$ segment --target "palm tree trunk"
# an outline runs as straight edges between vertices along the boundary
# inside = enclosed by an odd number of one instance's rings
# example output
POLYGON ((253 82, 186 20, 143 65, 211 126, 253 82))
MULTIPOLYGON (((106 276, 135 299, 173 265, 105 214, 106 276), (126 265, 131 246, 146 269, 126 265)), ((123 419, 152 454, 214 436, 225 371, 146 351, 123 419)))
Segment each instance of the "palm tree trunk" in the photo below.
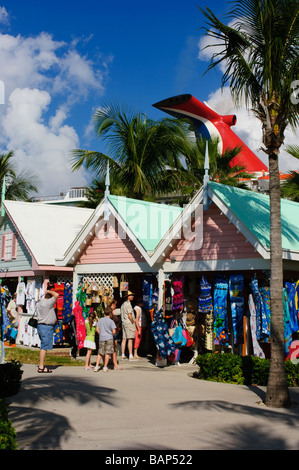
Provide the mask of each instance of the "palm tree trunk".
POLYGON ((278 154, 272 151, 269 155, 269 171, 270 175, 269 182, 270 206, 270 225, 271 229, 270 242, 271 264, 270 297, 271 295, 271 349, 270 370, 267 388, 266 399, 265 404, 272 407, 287 407, 291 405, 286 375, 284 351, 284 332, 283 309, 283 271, 282 248, 281 225, 280 181, 278 163, 278 154))

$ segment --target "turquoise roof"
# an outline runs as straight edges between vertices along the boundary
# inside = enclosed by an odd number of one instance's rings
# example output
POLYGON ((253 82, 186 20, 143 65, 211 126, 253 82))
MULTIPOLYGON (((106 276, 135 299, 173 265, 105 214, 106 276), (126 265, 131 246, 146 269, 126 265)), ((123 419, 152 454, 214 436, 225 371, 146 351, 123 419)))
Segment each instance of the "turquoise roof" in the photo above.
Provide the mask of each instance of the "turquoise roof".
MULTIPOLYGON (((215 195, 219 197, 222 201, 257 238, 260 243, 267 249, 270 249, 270 209, 269 196, 255 192, 220 184, 219 183, 209 182, 209 186, 213 191, 215 195)), ((299 251, 299 203, 294 202, 281 198, 282 246, 284 250, 299 251)))
POLYGON ((142 245, 147 252, 153 252, 157 246, 171 227, 183 210, 181 207, 133 199, 119 196, 109 195, 109 200, 118 213, 122 218, 133 234, 142 245))

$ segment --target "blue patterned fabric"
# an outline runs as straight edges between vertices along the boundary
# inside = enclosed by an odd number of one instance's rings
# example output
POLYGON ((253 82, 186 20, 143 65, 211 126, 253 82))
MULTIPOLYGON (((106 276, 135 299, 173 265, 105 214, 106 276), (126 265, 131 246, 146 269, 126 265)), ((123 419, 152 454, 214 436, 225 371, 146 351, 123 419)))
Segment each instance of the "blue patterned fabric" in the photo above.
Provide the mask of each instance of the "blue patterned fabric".
POLYGON ((157 310, 156 307, 153 316, 153 321, 151 325, 151 329, 158 352, 159 356, 164 359, 171 355, 173 353, 174 355, 176 351, 176 347, 169 334, 167 324, 163 316, 163 309, 157 310))
POLYGON ((229 285, 230 299, 232 319, 233 330, 234 340, 234 344, 242 344, 244 340, 243 333, 243 312, 244 308, 243 287, 243 274, 232 274, 229 279, 229 285))
POLYGON ((62 315, 62 321, 65 323, 70 323, 72 316, 72 285, 67 283, 64 286, 63 306, 62 315))
POLYGON ((261 298, 262 300, 265 313, 265 318, 263 322, 261 323, 263 324, 262 331, 263 333, 262 338, 263 342, 269 342, 271 325, 271 317, 270 296, 270 287, 261 287, 260 290, 261 298))
POLYGON ((296 308, 295 300, 296 290, 296 285, 295 283, 285 282, 285 287, 287 290, 289 302, 289 308, 291 327, 293 333, 294 333, 298 332, 299 328, 298 321, 298 316, 296 308))
POLYGON ((59 344, 63 343, 63 328, 62 321, 59 321, 59 322, 55 324, 54 329, 54 344, 59 344))
POLYGON ((4 337, 4 333, 7 328, 10 324, 6 311, 6 306, 8 302, 7 295, 5 289, 1 288, 0 300, 1 304, 1 327, 2 325, 1 334, 1 338, 3 341, 4 337))
POLYGON ((150 310, 152 307, 153 284, 152 277, 153 276, 144 276, 143 281, 143 285, 142 289, 143 295, 143 306, 146 310, 150 310))
POLYGON ((289 302, 288 293, 286 288, 283 288, 283 302, 284 324, 284 348, 285 354, 287 357, 289 353, 289 349, 292 342, 292 331, 290 314, 289 309, 289 302))
POLYGON ((215 344, 224 345, 228 345, 229 343, 228 329, 227 308, 228 284, 226 278, 221 276, 216 278, 214 288, 214 326, 215 344))
POLYGON ((198 311, 201 313, 207 313, 211 311, 213 306, 213 301, 211 293, 211 286, 207 281, 205 277, 206 276, 202 276, 202 279, 200 283, 201 292, 200 296, 198 300, 198 311))
POLYGON ((250 284, 250 286, 252 293, 256 310, 256 329, 257 327, 256 335, 258 341, 264 341, 269 335, 269 330, 267 316, 263 301, 258 285, 257 279, 253 279, 250 284))

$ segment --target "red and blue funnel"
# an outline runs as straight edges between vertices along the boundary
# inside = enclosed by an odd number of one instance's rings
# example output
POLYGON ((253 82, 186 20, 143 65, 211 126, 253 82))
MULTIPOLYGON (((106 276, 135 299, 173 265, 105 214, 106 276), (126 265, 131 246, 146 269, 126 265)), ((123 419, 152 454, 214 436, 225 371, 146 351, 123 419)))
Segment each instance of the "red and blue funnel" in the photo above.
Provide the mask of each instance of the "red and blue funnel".
POLYGON ((267 167, 244 143, 231 129, 231 126, 235 125, 238 118, 234 115, 221 116, 209 107, 189 94, 185 94, 176 96, 166 99, 154 104, 153 106, 169 114, 179 118, 186 118, 191 122, 195 133, 198 139, 201 135, 203 139, 210 139, 218 137, 220 144, 220 153, 223 154, 227 148, 241 147, 240 153, 232 159, 231 166, 240 165, 249 173, 254 173, 268 171, 267 167))

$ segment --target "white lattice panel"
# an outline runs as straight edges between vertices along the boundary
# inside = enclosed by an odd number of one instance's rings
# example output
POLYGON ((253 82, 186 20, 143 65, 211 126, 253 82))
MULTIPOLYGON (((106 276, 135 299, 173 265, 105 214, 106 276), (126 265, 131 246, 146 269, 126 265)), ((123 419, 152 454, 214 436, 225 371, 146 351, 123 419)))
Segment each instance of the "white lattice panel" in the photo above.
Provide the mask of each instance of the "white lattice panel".
POLYGON ((73 279, 72 276, 57 276, 57 282, 60 283, 64 283, 69 282, 67 283, 72 283, 73 279))
POLYGON ((83 274, 81 278, 81 281, 90 283, 95 282, 98 286, 109 287, 112 294, 112 296, 114 291, 113 288, 113 274, 83 274))
POLYGON ((42 284, 44 279, 43 276, 28 276, 27 279, 27 281, 33 281, 33 279, 36 283, 41 284, 42 284))

